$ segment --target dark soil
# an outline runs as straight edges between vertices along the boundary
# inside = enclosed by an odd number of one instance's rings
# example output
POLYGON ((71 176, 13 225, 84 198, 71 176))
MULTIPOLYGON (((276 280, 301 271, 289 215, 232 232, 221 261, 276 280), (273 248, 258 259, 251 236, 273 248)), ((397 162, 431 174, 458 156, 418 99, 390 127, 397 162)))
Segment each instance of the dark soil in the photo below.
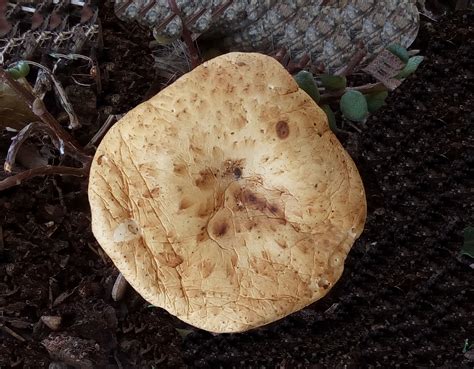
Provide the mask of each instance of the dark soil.
MULTIPOLYGON (((473 14, 457 13, 433 22, 424 20, 416 46, 426 58, 419 71, 391 95, 386 107, 370 118, 360 133, 355 131, 340 137, 358 165, 365 184, 369 211, 365 230, 349 255, 343 277, 326 298, 274 324, 243 334, 213 335, 187 326, 160 309, 151 307, 131 289, 119 303, 112 300, 110 290, 118 272, 103 255, 92 235, 85 183, 65 177, 37 179, 0 194, 1 223, 0 254, 0 368, 47 368, 52 361, 65 362, 78 368, 171 368, 189 367, 316 368, 429 368, 474 368, 474 352, 467 349, 474 341, 474 260, 460 256, 463 228, 474 223, 474 135, 473 14), (39 320, 43 316, 59 316, 62 320, 60 326, 47 326, 39 320)), ((120 28, 106 18, 103 23, 105 48, 100 67, 108 69, 108 80, 97 100, 99 112, 84 112, 90 124, 75 134, 84 144, 109 113, 123 113, 139 103, 150 87, 153 79, 152 61, 147 52, 147 40, 133 29, 120 28)), ((3 133, 1 151, 6 151, 9 134, 3 133)))

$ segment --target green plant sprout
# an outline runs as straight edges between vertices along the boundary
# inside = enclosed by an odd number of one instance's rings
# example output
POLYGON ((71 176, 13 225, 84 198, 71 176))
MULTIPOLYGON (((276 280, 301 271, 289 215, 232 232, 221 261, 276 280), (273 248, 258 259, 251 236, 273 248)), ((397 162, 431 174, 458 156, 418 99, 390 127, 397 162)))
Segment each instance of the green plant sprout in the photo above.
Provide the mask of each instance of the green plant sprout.
POLYGON ((470 344, 469 341, 470 340, 466 338, 463 346, 462 353, 464 354, 468 352, 470 350, 474 348, 474 343, 470 344))
POLYGON ((410 51, 398 44, 392 44, 386 48, 387 54, 380 53, 380 58, 376 59, 364 70, 375 77, 380 82, 362 86, 348 87, 345 73, 332 75, 326 74, 314 75, 304 69, 293 76, 300 88, 304 90, 321 108, 327 115, 330 128, 334 131, 338 130, 334 112, 331 106, 337 106, 345 119, 354 122, 365 122, 368 116, 383 107, 390 91, 397 87, 401 82, 415 72, 423 60, 423 56, 413 56, 417 51, 410 51), (378 73, 371 73, 372 69, 378 73), (374 63, 375 67, 369 69, 374 63))
POLYGON ((30 70, 29 64, 23 61, 19 61, 13 66, 5 70, 13 79, 17 80, 21 78, 23 78, 27 76, 30 70))

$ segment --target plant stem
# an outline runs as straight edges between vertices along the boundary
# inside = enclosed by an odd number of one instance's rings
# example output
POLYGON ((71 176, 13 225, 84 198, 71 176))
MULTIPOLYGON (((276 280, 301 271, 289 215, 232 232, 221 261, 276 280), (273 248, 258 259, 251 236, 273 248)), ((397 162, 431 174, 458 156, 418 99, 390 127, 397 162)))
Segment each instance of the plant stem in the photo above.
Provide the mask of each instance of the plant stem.
MULTIPOLYGON (((69 129, 76 129, 81 127, 80 123, 78 118, 74 111, 73 107, 69 100, 65 91, 61 84, 56 78, 53 73, 50 69, 42 65, 42 64, 31 61, 24 61, 28 64, 33 65, 44 71, 48 76, 53 83, 55 90, 61 104, 68 115, 70 120, 69 129)), ((77 55, 76 53, 72 55, 77 55)))
POLYGON ((6 178, 0 181, 0 191, 16 186, 20 184, 24 181, 35 177, 49 175, 69 175, 82 177, 87 175, 90 166, 86 166, 82 168, 76 168, 64 166, 49 166, 45 166, 24 171, 12 176, 6 178))
POLYGON ((342 96, 346 92, 351 90, 355 90, 360 92, 364 94, 368 93, 384 91, 387 89, 382 83, 378 82, 379 83, 373 83, 355 87, 350 87, 336 91, 321 94, 321 104, 338 98, 342 96))
POLYGON ((339 75, 343 76, 347 76, 353 73, 356 67, 360 64, 367 54, 367 50, 366 49, 362 47, 352 56, 347 65, 339 74, 339 75))
POLYGON ((89 150, 95 147, 101 140, 107 132, 112 126, 121 116, 117 115, 109 115, 108 117, 102 126, 96 133, 93 137, 85 147, 85 150, 89 150))
POLYGON ((89 165, 91 158, 73 138, 73 137, 68 134, 57 121, 46 109, 43 104, 41 110, 34 106, 36 97, 22 85, 15 80, 0 66, 0 79, 6 82, 27 104, 34 114, 38 116, 55 134, 65 145, 65 149, 69 155, 78 160, 85 166, 89 165))
POLYGON ((191 61, 191 65, 193 69, 201 64, 201 59, 198 51, 192 38, 191 33, 184 23, 184 19, 181 16, 181 12, 175 0, 168 0, 169 5, 172 11, 183 20, 183 26, 182 37, 186 45, 187 45, 191 61))
POLYGON ((12 171, 13 166, 15 162, 16 156, 22 144, 36 131, 45 131, 50 136, 53 143, 56 148, 60 151, 61 155, 65 154, 64 153, 64 145, 60 139, 56 136, 49 126, 42 122, 32 122, 23 128, 16 136, 12 138, 12 142, 8 150, 4 165, 4 171, 8 173, 12 171))

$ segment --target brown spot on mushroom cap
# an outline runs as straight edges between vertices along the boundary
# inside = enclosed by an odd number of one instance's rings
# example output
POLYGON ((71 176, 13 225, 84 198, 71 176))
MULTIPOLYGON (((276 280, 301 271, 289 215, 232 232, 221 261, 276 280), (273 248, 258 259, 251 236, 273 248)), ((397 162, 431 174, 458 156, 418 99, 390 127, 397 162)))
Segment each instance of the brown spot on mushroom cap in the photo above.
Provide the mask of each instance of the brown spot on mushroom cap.
POLYGON ((181 264, 183 261, 182 257, 179 256, 174 253, 170 253, 162 252, 158 254, 157 258, 160 262, 160 263, 170 267, 174 268, 181 264))
POLYGON ((199 243, 201 243, 206 240, 210 238, 209 237, 207 233, 208 232, 202 231, 204 232, 201 232, 197 235, 196 240, 199 243))
POLYGON ((262 211, 267 207, 267 203, 266 199, 263 198, 249 190, 244 190, 241 194, 240 199, 244 206, 250 207, 262 211))
POLYGON ((191 200, 187 198, 184 198, 180 201, 179 205, 179 209, 182 210, 189 208, 193 204, 192 200, 191 200))
POLYGON ((280 139, 285 139, 289 136, 290 132, 289 126, 287 122, 285 121, 278 121, 275 127, 277 135, 280 139))
POLYGON ((186 174, 186 165, 184 164, 176 164, 176 163, 172 166, 174 166, 173 171, 178 175, 182 175, 186 174))
POLYGON ((300 90, 292 77, 272 58, 258 54, 232 53, 214 59, 194 69, 148 101, 135 108, 110 129, 98 147, 91 169, 89 188, 93 232, 102 247, 127 280, 147 301, 166 310, 188 323, 213 332, 240 332, 275 321, 323 297, 341 276, 346 255, 363 228, 366 208, 363 187, 355 165, 329 129, 325 114, 300 90))
POLYGON ((150 190, 148 188, 143 195, 143 197, 148 198, 153 198, 158 197, 160 193, 160 188, 158 187, 156 187, 150 190))
POLYGON ((215 210, 215 209, 214 205, 210 199, 207 201, 201 201, 198 209, 196 215, 200 218, 208 218, 215 210))
POLYGON ((234 177, 239 180, 242 175, 242 169, 238 167, 235 167, 233 170, 234 177))
POLYGON ((217 237, 221 237, 225 235, 229 227, 227 223, 225 222, 216 222, 214 225, 213 230, 213 234, 217 237))
POLYGON ((215 264, 208 260, 204 260, 201 265, 201 271, 203 280, 204 279, 210 276, 215 267, 215 264))
POLYGON ((268 209, 269 209, 271 213, 276 214, 279 212, 279 208, 275 205, 271 204, 269 206, 268 204, 268 209))
POLYGON ((210 169, 206 169, 199 172, 199 176, 198 177, 195 181, 195 185, 200 188, 204 189, 209 188, 213 185, 214 179, 215 181, 214 175, 210 169))

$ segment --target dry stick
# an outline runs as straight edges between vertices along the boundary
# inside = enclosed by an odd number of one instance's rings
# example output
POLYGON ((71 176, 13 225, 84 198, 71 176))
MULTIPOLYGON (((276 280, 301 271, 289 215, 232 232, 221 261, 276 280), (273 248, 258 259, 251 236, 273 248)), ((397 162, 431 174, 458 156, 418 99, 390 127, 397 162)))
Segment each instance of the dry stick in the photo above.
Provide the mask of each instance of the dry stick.
MULTIPOLYGON (((52 72, 54 73, 61 59, 76 60, 80 59, 87 60, 90 67, 90 71, 89 75, 93 78, 96 84, 97 92, 100 93, 102 88, 101 86, 100 69, 94 60, 90 57, 81 54, 73 53, 68 54, 54 53, 50 53, 51 56, 58 59, 53 68, 52 72)), ((78 85, 90 87, 87 85, 85 85, 78 82, 72 76, 72 78, 78 85)))
POLYGON ((373 83, 360 86, 356 87, 351 87, 344 89, 323 94, 321 94, 321 101, 323 102, 327 102, 325 101, 336 99, 343 95, 346 91, 353 90, 358 91, 364 94, 373 92, 377 92, 384 91, 387 89, 383 84, 379 82, 380 83, 373 83))
POLYGON ((119 118, 119 116, 115 115, 109 115, 108 117, 102 126, 93 137, 85 147, 85 150, 89 150, 96 146, 96 145, 102 138, 107 132, 110 128, 119 118))
POLYGON ((91 158, 72 137, 67 133, 50 113, 43 106, 42 109, 37 109, 37 105, 35 108, 35 100, 38 101, 33 94, 15 80, 0 66, 0 80, 4 80, 27 104, 34 114, 36 114, 55 134, 64 144, 65 151, 72 157, 80 161, 84 166, 88 167, 90 163, 91 158))
POLYGON ((290 60, 286 68, 290 74, 293 74, 302 70, 303 70, 310 61, 311 57, 307 54, 305 54, 300 60, 299 62, 295 63, 290 60))
POLYGON ((281 64, 285 67, 288 65, 289 61, 289 54, 286 49, 282 47, 275 51, 271 54, 269 55, 271 56, 275 59, 281 64))
POLYGON ((23 128, 16 136, 12 138, 12 142, 8 150, 4 165, 4 171, 8 173, 12 171, 13 166, 15 162, 16 156, 21 146, 34 132, 41 131, 45 131, 50 136, 55 147, 59 150, 61 155, 64 155, 64 143, 57 137, 56 133, 52 130, 50 126, 42 122, 32 122, 23 128))
MULTIPOLYGON (((196 49, 191 33, 184 23, 183 20, 183 26, 182 37, 188 48, 191 60, 192 67, 193 69, 198 66, 201 62, 198 50, 196 49)), ((181 11, 177 5, 175 0, 168 0, 168 4, 175 15, 181 17, 181 11)))
POLYGON ((63 166, 54 166, 49 165, 41 167, 32 169, 24 171, 15 175, 8 177, 0 181, 0 191, 19 185, 24 181, 35 177, 49 175, 68 175, 82 177, 87 175, 89 169, 88 165, 82 168, 78 168, 63 166))
POLYGON ((40 69, 38 72, 33 90, 33 94, 40 99, 43 100, 44 97, 47 91, 51 90, 51 81, 44 70, 40 69))
POLYGON ((71 103, 70 103, 66 93, 60 82, 54 76, 50 69, 38 63, 31 61, 25 61, 25 63, 36 66, 45 72, 49 77, 53 83, 61 104, 68 115, 70 120, 69 128, 72 129, 80 128, 81 125, 77 116, 75 113, 71 103))
POLYGON ((9 334, 13 337, 22 342, 26 342, 26 339, 21 336, 10 328, 5 325, 2 323, 0 323, 0 329, 4 331, 4 332, 9 334))
POLYGON ((343 76, 347 76, 353 73, 354 69, 360 64, 367 54, 367 50, 365 48, 361 48, 355 53, 349 61, 346 67, 341 71, 339 75, 343 76))

